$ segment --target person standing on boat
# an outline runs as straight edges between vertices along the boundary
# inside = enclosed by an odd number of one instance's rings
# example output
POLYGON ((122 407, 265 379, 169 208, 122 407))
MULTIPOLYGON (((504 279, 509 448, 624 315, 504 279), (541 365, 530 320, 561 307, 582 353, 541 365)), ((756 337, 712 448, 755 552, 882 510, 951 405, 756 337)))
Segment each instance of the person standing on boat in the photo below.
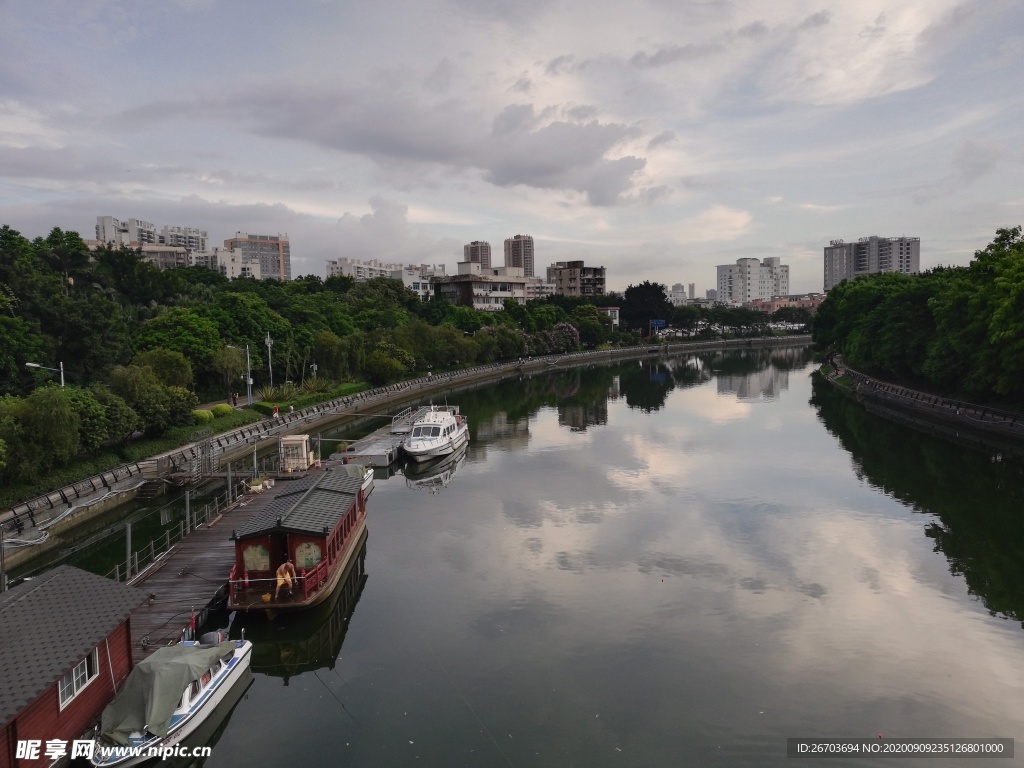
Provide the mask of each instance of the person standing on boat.
POLYGON ((296 569, 289 558, 277 568, 276 575, 276 579, 275 602, 278 598, 282 587, 285 587, 288 597, 291 597, 293 584, 296 578, 296 569))

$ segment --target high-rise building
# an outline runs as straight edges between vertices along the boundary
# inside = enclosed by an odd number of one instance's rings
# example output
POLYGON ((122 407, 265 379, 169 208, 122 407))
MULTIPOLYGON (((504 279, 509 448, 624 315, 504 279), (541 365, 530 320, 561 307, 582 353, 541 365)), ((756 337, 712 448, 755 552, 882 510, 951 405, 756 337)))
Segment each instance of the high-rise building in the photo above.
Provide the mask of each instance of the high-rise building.
POLYGON ((479 263, 483 269, 489 269, 491 266, 491 245, 485 241, 474 241, 464 246, 464 262, 470 262, 479 263))
POLYGON ((756 258, 744 258, 737 260, 735 265, 717 265, 717 300, 731 304, 738 305, 758 299, 769 299, 773 296, 787 295, 789 291, 789 265, 781 265, 779 257, 770 257, 765 259, 763 264, 756 258))
POLYGON ((269 235, 252 235, 237 231, 234 237, 224 241, 224 248, 234 251, 239 251, 244 261, 255 260, 260 261, 260 272, 263 279, 277 279, 283 281, 291 280, 290 245, 287 234, 269 235))
POLYGON ((691 301, 696 298, 695 293, 695 283, 688 283, 688 297, 691 301))
POLYGON ((554 286, 554 293, 559 295, 574 296, 596 296, 605 294, 606 274, 605 267, 586 267, 583 261, 555 262, 548 270, 549 280, 554 286))
POLYGON ((504 240, 504 267, 521 267, 525 277, 534 277, 534 241, 531 235, 518 235, 504 240))
POLYGON ((874 235, 860 239, 855 243, 847 243, 841 239, 833 240, 824 249, 824 288, 826 292, 845 279, 853 279, 860 275, 891 271, 916 275, 920 270, 920 238, 912 237, 885 238, 874 235))

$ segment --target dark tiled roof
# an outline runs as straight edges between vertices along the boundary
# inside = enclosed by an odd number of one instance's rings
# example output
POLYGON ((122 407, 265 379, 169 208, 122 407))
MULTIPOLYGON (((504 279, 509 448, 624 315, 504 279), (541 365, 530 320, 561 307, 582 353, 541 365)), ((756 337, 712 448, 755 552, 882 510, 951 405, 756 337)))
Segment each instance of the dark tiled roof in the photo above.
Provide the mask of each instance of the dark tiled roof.
POLYGON ((362 478, 347 476, 344 472, 327 469, 324 473, 288 482, 287 490, 279 495, 266 507, 258 512, 236 532, 239 537, 279 530, 318 534, 322 533, 324 526, 331 531, 354 502, 362 483, 362 478), (276 522, 281 518, 280 527, 276 522))
POLYGON ((65 564, 0 594, 0 725, 7 723, 28 704, 57 681, 116 628, 147 597, 143 591, 65 564))

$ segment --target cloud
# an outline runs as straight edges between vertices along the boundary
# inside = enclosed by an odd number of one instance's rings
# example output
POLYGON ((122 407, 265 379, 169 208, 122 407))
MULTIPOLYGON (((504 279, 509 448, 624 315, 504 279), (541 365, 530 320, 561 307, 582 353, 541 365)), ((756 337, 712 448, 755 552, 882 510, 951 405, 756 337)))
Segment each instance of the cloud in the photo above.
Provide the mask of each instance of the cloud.
POLYGON ((552 75, 564 74, 570 72, 574 69, 574 56, 570 54, 564 54, 551 59, 547 64, 545 70, 547 74, 552 75))
POLYGON ((991 172, 997 165, 1004 153, 995 146, 973 140, 966 140, 958 147, 953 158, 953 165, 956 178, 961 184, 970 184, 991 172))
POLYGON ((647 147, 648 150, 654 149, 655 147, 675 141, 677 137, 674 131, 666 130, 656 135, 648 142, 647 147))
POLYGON ((822 10, 805 18, 799 25, 797 29, 802 30, 813 29, 826 26, 831 20, 831 12, 827 10, 822 10))
POLYGON ((177 114, 208 114, 221 121, 246 124, 255 134, 304 142, 329 149, 373 158, 379 162, 435 164, 461 171, 477 170, 487 181, 501 188, 521 184, 537 188, 569 190, 583 193, 592 205, 614 205, 633 185, 633 176, 647 164, 644 158, 629 155, 615 156, 615 150, 624 140, 639 136, 640 130, 622 123, 572 120, 548 120, 546 114, 537 114, 532 104, 507 104, 488 122, 483 109, 458 99, 431 100, 407 90, 342 88, 332 90, 278 86, 192 104, 160 102, 127 111, 125 120, 137 125, 177 114), (267 101, 275 103, 275 110, 266 109, 267 101))
POLYGON ((638 52, 631 57, 630 62, 633 66, 641 69, 661 67, 681 61, 694 61, 704 59, 721 54, 725 51, 725 47, 718 43, 689 43, 684 45, 670 45, 661 47, 652 53, 638 52))
POLYGON ((370 201, 371 212, 360 216, 347 212, 340 217, 333 228, 333 233, 339 246, 337 256, 360 259, 377 259, 386 263, 448 263, 455 253, 461 254, 462 244, 449 238, 435 238, 424 234, 409 223, 407 205, 381 197, 373 197, 370 201))
POLYGON ((681 222, 679 226, 680 232, 678 238, 684 242, 704 242, 720 240, 733 240, 746 233, 750 226, 753 216, 747 211, 733 209, 723 205, 715 205, 681 222))
POLYGON ((768 28, 763 21, 758 20, 750 23, 738 29, 736 33, 739 36, 754 39, 760 39, 764 37, 768 34, 768 28))

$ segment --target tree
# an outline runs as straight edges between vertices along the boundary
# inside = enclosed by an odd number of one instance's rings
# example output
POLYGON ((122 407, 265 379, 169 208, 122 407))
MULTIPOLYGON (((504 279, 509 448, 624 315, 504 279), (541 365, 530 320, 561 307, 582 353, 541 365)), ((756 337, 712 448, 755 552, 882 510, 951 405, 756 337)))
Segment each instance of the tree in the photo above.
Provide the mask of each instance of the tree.
POLYGON ((163 385, 190 388, 193 382, 193 375, 191 363, 181 352, 160 348, 154 348, 135 355, 130 364, 135 366, 151 368, 158 379, 163 385))
POLYGON ((180 352, 197 368, 206 368, 215 350, 222 346, 222 340, 216 324, 209 319, 191 310, 183 308, 172 308, 165 313, 146 322, 139 333, 137 339, 138 348, 148 350, 160 348, 180 352))
POLYGON ((75 410, 70 392, 57 385, 49 385, 33 391, 23 402, 20 415, 21 428, 25 436, 32 436, 32 441, 22 441, 21 449, 31 456, 36 466, 46 469, 56 464, 65 464, 78 453, 80 420, 75 410))
POLYGON ((72 407, 78 418, 78 444, 81 449, 89 453, 94 453, 110 438, 109 425, 105 408, 96 398, 91 390, 74 387, 65 387, 65 393, 72 407))
POLYGON ((123 398, 115 394, 106 385, 96 385, 91 388, 93 397, 104 407, 109 439, 123 443, 127 442, 134 432, 142 426, 139 416, 127 403, 123 398))
POLYGON ((85 271, 88 267, 90 259, 88 247, 76 232, 66 232, 58 228, 54 228, 45 239, 39 238, 34 242, 39 257, 62 274, 65 295, 68 294, 72 276, 85 271))
POLYGON ((645 281, 638 285, 630 285, 626 290, 620 306, 620 319, 629 328, 638 329, 644 334, 648 333, 651 320, 667 320, 672 314, 672 305, 668 300, 665 285, 645 281))
POLYGON ((245 356, 244 351, 236 347, 223 346, 212 355, 211 369, 220 374, 225 393, 229 399, 235 383, 240 376, 244 378, 246 370, 245 356))

